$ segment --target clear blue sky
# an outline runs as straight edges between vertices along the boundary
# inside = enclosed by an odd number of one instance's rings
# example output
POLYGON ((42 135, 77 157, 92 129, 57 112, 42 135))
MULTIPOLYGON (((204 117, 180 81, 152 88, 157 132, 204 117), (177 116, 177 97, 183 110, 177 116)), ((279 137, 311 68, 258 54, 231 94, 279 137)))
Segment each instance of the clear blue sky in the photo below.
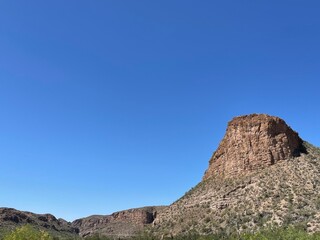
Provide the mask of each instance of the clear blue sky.
POLYGON ((48 212, 69 220, 93 214, 106 214, 119 210, 140 206, 170 204, 199 182, 208 165, 208 161, 223 136, 228 121, 234 116, 251 113, 265 113, 280 116, 305 139, 319 146, 320 116, 320 28, 319 1, 293 0, 255 1, 208 1, 92 0, 18 1, 0 1, 0 161, 1 165, 0 184, 0 205, 40 213, 48 212))

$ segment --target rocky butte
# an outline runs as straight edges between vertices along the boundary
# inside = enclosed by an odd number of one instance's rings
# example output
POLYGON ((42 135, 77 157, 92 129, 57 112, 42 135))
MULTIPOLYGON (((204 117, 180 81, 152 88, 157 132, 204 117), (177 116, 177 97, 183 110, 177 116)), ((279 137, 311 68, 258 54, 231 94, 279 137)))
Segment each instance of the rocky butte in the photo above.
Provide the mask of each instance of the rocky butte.
POLYGON ((320 149, 302 140, 297 133, 290 128, 282 119, 264 114, 253 114, 233 118, 228 124, 225 135, 209 162, 209 166, 201 182, 178 200, 159 212, 153 224, 152 232, 156 235, 167 234, 167 236, 176 235, 186 235, 192 231, 202 235, 213 234, 228 234, 246 231, 255 231, 268 226, 286 226, 291 225, 303 228, 310 232, 320 231, 320 149))
POLYGON ((217 150, 215 152, 210 160, 208 169, 203 178, 205 180, 211 177, 223 177, 228 178, 246 174, 256 170, 262 169, 283 160, 287 160, 295 156, 299 156, 302 150, 303 152, 302 141, 296 132, 291 129, 282 119, 264 114, 253 114, 244 116, 237 117, 228 123, 227 131, 217 150))

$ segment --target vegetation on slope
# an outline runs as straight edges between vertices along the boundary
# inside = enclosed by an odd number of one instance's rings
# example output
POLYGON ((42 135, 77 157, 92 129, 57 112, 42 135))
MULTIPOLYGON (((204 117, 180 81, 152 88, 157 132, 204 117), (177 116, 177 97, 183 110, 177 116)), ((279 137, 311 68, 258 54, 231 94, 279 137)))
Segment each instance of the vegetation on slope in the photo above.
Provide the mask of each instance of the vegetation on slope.
MULTIPOLYGON (((302 156, 285 162, 280 162, 268 168, 254 174, 233 179, 224 180, 212 179, 202 182, 169 207, 160 212, 153 226, 147 231, 147 235, 136 236, 131 240, 155 240, 160 239, 189 240, 215 240, 219 239, 230 240, 287 240, 291 239, 304 240, 320 240, 320 213, 320 149, 304 142, 308 154, 302 154, 302 156)), ((34 228, 27 226, 19 226, 14 230, 8 230, 5 225, 0 225, 0 240, 78 240, 82 239, 74 233, 63 234, 50 228, 48 229, 38 227, 34 228)), ((90 236, 85 240, 106 240, 121 239, 97 236, 90 236)))
MULTIPOLYGON (((270 228, 262 230, 256 233, 243 233, 239 235, 235 234, 228 236, 222 234, 216 235, 200 236, 196 234, 189 233, 188 235, 183 236, 179 236, 172 238, 163 238, 169 240, 294 240, 320 240, 320 233, 310 234, 300 229, 296 228, 288 227, 290 228, 270 228)), ((15 230, 8 234, 0 240, 61 240, 57 237, 52 237, 49 233, 42 230, 37 230, 29 225, 26 225, 21 227, 17 227, 15 230)), ((94 236, 85 238, 85 240, 114 240, 113 238, 94 236)), ((158 239, 153 237, 147 236, 138 236, 130 240, 156 240, 158 239)), ((74 240, 76 239, 80 240, 80 238, 70 238, 67 240, 74 240)))
POLYGON ((307 143, 303 143, 308 153, 287 161, 283 161, 250 175, 241 176, 234 179, 224 179, 214 178, 203 181, 177 201, 158 215, 153 228, 149 230, 155 234, 178 235, 188 234, 192 230, 200 235, 217 234, 224 233, 229 235, 233 233, 241 233, 249 231, 256 232, 270 225, 279 227, 284 226, 297 226, 309 232, 313 232, 320 231, 320 150, 307 143))
POLYGON ((48 232, 41 230, 37 230, 29 225, 24 225, 26 226, 19 227, 15 229, 15 230, 8 234, 2 239, 4 240, 47 240, 53 240, 53 238, 48 232))
POLYGON ((20 225, 12 230, 2 228, 0 231, 0 240, 80 240, 81 238, 76 235, 69 235, 61 234, 56 231, 49 230, 45 230, 42 228, 36 227, 29 224, 24 224, 26 225, 20 225))

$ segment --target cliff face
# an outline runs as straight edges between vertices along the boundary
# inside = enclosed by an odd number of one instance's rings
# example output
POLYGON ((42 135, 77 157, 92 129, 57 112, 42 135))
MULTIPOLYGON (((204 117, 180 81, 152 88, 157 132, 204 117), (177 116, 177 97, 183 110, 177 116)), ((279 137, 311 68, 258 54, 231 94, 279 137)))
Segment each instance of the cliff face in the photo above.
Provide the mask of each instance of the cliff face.
POLYGON ((132 209, 116 212, 110 215, 96 215, 76 220, 72 224, 73 227, 79 229, 81 237, 90 236, 95 234, 99 234, 112 237, 114 236, 119 237, 125 237, 132 236, 136 234, 143 229, 145 225, 151 224, 154 220, 156 216, 158 211, 164 207, 144 207, 142 208, 132 209))
POLYGON ((278 162, 278 161, 290 159, 295 156, 299 156, 302 149, 302 141, 296 132, 291 129, 283 120, 277 117, 270 116, 263 114, 253 114, 234 118, 231 122, 229 122, 226 133, 218 148, 213 155, 209 163, 209 167, 203 178, 205 180, 211 177, 220 177, 227 178, 234 177, 238 175, 244 175, 258 169, 262 169, 278 162))

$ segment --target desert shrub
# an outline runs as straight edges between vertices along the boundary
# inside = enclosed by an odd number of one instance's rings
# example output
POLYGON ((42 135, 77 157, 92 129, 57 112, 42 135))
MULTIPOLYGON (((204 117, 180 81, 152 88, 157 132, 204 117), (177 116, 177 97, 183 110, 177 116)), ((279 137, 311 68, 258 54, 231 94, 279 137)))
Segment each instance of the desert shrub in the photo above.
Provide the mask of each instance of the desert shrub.
POLYGON ((3 239, 4 240, 52 240, 54 239, 50 236, 48 232, 41 230, 37 230, 34 228, 28 225, 25 225, 21 227, 18 227, 13 231, 5 236, 3 239))
POLYGON ((250 233, 242 234, 240 238, 242 240, 320 240, 320 236, 319 234, 315 234, 311 235, 304 231, 298 228, 290 227, 286 228, 278 228, 263 230, 257 233, 250 233))
MULTIPOLYGON (((88 240, 113 240, 113 238, 111 238, 104 236, 96 235, 92 235, 94 236, 90 236, 83 239, 88 240)), ((118 239, 117 237, 116 239, 118 239)))

